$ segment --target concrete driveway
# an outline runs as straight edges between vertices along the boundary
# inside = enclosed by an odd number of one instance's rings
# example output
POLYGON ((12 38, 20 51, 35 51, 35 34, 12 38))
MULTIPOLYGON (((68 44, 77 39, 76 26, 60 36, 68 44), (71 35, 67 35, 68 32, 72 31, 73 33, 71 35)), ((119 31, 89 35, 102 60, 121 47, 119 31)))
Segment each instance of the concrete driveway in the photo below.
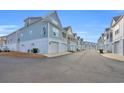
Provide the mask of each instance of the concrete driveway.
POLYGON ((92 83, 97 83, 106 82, 104 83, 111 82, 113 83, 118 82, 124 82, 124 62, 115 61, 115 60, 108 59, 100 55, 100 54, 93 50, 87 50, 89 51, 77 52, 79 53, 74 53, 67 55, 59 57, 54 58, 36 59, 27 58, 21 59, 23 58, 18 58, 0 57, 0 82, 6 83, 5 82, 13 83, 17 82, 18 83, 30 83, 35 82, 40 83, 84 83, 82 82, 88 83, 88 82, 92 83))

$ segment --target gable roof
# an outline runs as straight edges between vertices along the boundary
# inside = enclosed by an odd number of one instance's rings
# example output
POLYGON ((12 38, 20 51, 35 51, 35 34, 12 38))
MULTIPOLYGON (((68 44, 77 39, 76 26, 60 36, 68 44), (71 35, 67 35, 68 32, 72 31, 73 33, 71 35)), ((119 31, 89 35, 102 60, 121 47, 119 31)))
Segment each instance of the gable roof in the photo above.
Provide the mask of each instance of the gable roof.
POLYGON ((77 36, 77 33, 73 33, 74 36, 77 36))
POLYGON ((122 16, 117 16, 113 17, 113 18, 115 22, 119 20, 118 19, 122 16))
POLYGON ((78 37, 77 37, 79 41, 80 39, 79 35, 78 37))
POLYGON ((29 19, 42 19, 42 17, 29 17, 25 19, 24 22, 29 19))
POLYGON ((49 13, 46 17, 48 20, 52 22, 52 23, 60 28, 62 28, 62 25, 58 15, 56 11, 52 11, 54 12, 49 13))
POLYGON ((69 28, 71 28, 71 26, 68 26, 63 28, 65 31, 68 31, 69 28))
POLYGON ((105 31, 109 31, 110 28, 106 28, 105 31))
POLYGON ((116 16, 112 18, 111 26, 112 24, 112 26, 116 24, 122 17, 122 15, 118 16, 116 16))
POLYGON ((66 32, 67 34, 73 36, 74 38, 74 32, 73 34, 72 27, 70 26, 66 26, 68 27, 63 28, 66 32))
POLYGON ((30 23, 30 25, 36 23, 40 21, 46 21, 51 23, 60 28, 62 28, 62 24, 61 24, 60 20, 56 11, 52 11, 54 12, 50 12, 48 15, 40 17, 29 17, 24 20, 24 22, 25 22, 30 19, 35 21, 32 21, 32 23, 30 23))

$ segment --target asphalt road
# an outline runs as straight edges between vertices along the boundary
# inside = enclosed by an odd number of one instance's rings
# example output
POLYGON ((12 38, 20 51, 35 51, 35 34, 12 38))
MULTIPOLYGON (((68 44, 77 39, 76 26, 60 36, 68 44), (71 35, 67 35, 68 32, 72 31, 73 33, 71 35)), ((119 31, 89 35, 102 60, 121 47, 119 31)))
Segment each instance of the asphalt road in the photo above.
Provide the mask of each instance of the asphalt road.
POLYGON ((18 58, 0 57, 0 82, 5 83, 29 83, 84 83, 109 83, 107 82, 113 83, 120 82, 124 82, 124 62, 121 62, 109 59, 102 56, 100 54, 93 50, 87 50, 89 51, 77 52, 79 53, 74 53, 67 55, 59 57, 54 58, 36 59, 27 58, 21 59, 23 58, 18 58))

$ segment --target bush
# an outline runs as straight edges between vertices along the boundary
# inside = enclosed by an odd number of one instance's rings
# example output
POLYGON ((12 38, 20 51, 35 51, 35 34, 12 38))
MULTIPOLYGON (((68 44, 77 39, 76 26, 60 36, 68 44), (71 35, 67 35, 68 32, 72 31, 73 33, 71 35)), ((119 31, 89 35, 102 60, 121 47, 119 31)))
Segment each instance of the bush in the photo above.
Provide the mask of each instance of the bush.
POLYGON ((33 53, 38 53, 38 48, 34 48, 30 51, 33 53))

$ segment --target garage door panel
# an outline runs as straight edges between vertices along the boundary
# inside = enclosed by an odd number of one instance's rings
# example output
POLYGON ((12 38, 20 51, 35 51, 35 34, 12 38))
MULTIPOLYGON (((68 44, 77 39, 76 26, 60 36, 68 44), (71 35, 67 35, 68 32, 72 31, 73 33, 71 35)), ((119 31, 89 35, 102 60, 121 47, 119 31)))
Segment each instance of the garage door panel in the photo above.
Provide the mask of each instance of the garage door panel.
POLYGON ((60 52, 66 52, 67 50, 67 45, 63 43, 60 45, 60 52))
POLYGON ((54 53, 52 54, 58 53, 59 43, 57 42, 50 42, 50 46, 49 44, 50 50, 49 49, 50 53, 54 53))

